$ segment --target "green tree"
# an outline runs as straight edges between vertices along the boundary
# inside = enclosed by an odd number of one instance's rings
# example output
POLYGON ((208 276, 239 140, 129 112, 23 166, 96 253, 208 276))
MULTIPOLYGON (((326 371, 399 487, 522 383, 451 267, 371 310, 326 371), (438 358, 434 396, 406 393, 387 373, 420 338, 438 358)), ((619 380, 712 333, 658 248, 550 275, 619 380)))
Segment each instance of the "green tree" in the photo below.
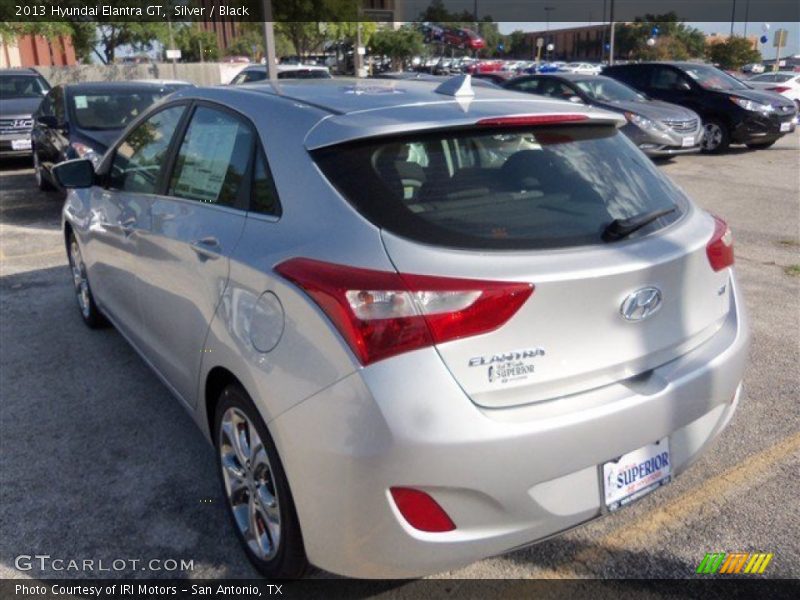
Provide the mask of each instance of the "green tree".
POLYGON ((751 43, 747 38, 740 36, 733 36, 722 42, 707 45, 706 51, 706 55, 709 60, 724 69, 731 70, 738 70, 744 65, 749 63, 760 62, 762 59, 760 52, 752 47, 751 43))
POLYGON ((616 29, 615 55, 628 59, 649 60, 678 60, 702 57, 704 53, 705 37, 701 31, 678 21, 676 13, 670 12, 662 15, 647 14, 642 18, 638 18, 632 23, 619 24, 616 29), (652 37, 656 42, 651 46, 646 43, 652 37), (658 35, 653 34, 653 27, 658 27, 658 35))
POLYGON ((422 54, 424 50, 423 35, 411 27, 405 26, 397 30, 389 29, 380 29, 372 36, 371 47, 373 54, 386 56, 391 58, 396 68, 401 68, 403 62, 414 56, 422 54))
POLYGON ((156 41, 164 42, 169 39, 167 23, 151 22, 132 22, 106 22, 98 23, 97 34, 98 32, 97 42, 100 47, 99 57, 106 64, 114 62, 119 47, 129 46, 135 51, 143 52, 152 49, 156 41))
POLYGON ((189 62, 201 62, 200 51, 202 47, 202 61, 215 61, 219 59, 220 53, 216 36, 213 32, 204 30, 196 23, 183 23, 175 27, 174 38, 176 47, 181 50, 181 54, 182 60, 189 62))
POLYGON ((531 54, 531 47, 526 35, 522 30, 514 30, 505 38, 505 49, 507 55, 517 58, 528 58, 531 54))
POLYGON ((97 26, 95 22, 72 21, 69 24, 72 43, 78 61, 85 63, 91 62, 91 57, 97 54, 95 49, 97 33, 97 26))

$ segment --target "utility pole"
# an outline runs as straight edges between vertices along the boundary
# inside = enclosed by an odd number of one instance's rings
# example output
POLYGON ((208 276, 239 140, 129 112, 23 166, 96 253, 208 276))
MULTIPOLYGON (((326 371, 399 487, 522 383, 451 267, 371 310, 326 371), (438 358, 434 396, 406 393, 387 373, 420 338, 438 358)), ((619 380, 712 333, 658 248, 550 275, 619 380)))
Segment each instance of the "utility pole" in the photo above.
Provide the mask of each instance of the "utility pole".
POLYGON ((614 0, 610 0, 610 29, 609 52, 609 65, 614 65, 615 38, 615 33, 614 10, 614 0))
POLYGON ((747 29, 749 14, 749 1, 751 0, 746 0, 745 5, 744 29, 745 30, 743 34, 746 39, 747 37, 747 29))
POLYGON ((732 38, 734 34, 735 11, 736 9, 736 0, 733 0, 732 3, 731 25, 730 33, 730 37, 732 38))
POLYGON ((177 79, 177 72, 176 59, 174 54, 175 46, 172 23, 168 17, 168 27, 170 43, 170 50, 173 51, 171 60, 172 66, 173 79, 177 79))
POLYGON ((268 79, 273 82, 277 81, 276 56, 274 38, 274 28, 272 8, 272 0, 263 0, 263 30, 266 66, 268 79))
POLYGON ((605 55, 606 37, 606 26, 605 28, 606 18, 607 0, 603 0, 603 9, 601 21, 602 25, 601 46, 600 58, 601 64, 603 60, 605 55))

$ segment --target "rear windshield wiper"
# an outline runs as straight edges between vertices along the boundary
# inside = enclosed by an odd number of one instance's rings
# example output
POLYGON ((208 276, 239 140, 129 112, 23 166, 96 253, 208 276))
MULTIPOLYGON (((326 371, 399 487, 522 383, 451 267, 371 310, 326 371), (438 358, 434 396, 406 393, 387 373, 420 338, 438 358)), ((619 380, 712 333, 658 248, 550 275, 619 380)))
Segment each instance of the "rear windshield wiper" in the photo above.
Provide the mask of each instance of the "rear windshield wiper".
POLYGON ((656 220, 675 211, 676 207, 666 208, 638 215, 625 219, 615 219, 605 227, 602 233, 602 237, 603 241, 608 242, 616 241, 626 237, 656 220))

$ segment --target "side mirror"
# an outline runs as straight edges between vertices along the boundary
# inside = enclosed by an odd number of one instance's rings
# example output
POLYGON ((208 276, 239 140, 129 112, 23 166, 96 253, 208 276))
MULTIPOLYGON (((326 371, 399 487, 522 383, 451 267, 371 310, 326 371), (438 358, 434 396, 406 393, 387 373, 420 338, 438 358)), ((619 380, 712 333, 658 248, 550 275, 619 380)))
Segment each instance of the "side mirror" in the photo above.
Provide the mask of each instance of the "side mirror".
POLYGON ((36 118, 37 122, 45 127, 50 128, 58 128, 58 123, 56 117, 51 115, 41 115, 36 118))
POLYGON ((688 82, 682 81, 681 81, 676 84, 676 89, 680 91, 691 91, 691 86, 688 82))
POLYGON ((583 103, 582 99, 578 96, 574 95, 568 98, 568 101, 574 103, 579 104, 583 104, 583 103))
POLYGON ((65 188, 87 188, 92 186, 95 180, 95 173, 93 163, 87 159, 73 159, 58 164, 53 167, 52 171, 56 179, 61 186, 65 188))

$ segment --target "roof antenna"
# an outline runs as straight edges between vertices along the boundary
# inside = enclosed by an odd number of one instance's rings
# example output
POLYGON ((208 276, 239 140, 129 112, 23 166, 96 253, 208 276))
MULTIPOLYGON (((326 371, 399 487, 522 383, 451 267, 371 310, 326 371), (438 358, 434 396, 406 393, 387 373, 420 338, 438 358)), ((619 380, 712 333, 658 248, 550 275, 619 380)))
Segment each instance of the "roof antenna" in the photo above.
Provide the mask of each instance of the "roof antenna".
POLYGON ((439 94, 457 97, 473 97, 475 94, 471 84, 471 74, 461 74, 448 79, 438 86, 434 91, 439 94))

